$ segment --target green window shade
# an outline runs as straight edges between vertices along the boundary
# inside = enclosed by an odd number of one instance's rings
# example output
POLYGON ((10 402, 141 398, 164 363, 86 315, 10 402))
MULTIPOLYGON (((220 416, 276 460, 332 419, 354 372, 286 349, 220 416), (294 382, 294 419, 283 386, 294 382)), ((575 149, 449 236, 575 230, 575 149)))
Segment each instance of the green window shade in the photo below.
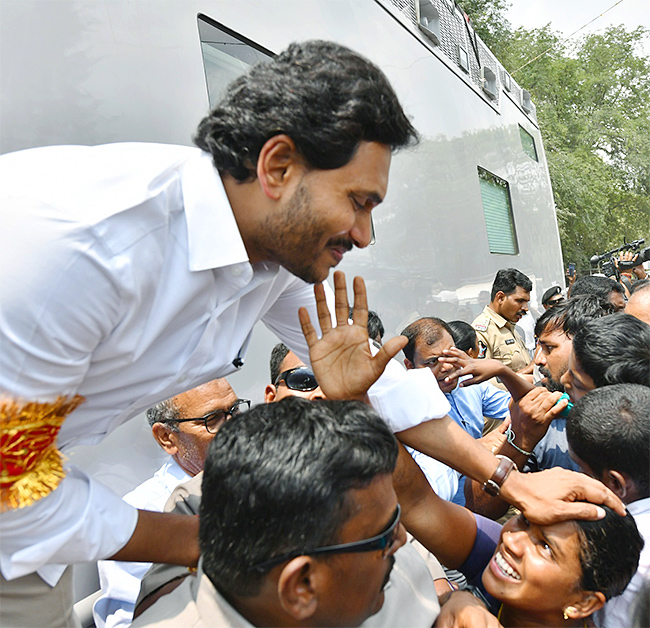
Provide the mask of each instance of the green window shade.
POLYGON ((525 153, 530 157, 536 161, 538 161, 538 159, 534 137, 523 128, 524 127, 519 126, 520 135, 521 139, 522 147, 525 153))
POLYGON ((490 253, 497 254, 507 254, 514 255, 518 254, 518 247, 510 200, 508 182, 484 170, 479 167, 479 179, 490 253))

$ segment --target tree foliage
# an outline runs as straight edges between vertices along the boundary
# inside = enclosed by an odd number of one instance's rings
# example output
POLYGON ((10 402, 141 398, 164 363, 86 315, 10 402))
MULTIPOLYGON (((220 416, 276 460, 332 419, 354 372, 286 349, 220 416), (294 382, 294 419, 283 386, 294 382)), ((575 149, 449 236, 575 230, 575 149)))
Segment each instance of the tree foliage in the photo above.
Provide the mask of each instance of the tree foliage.
POLYGON ((549 25, 536 29, 513 29, 505 17, 507 0, 467 0, 461 4, 470 17, 477 32, 519 84, 529 91, 537 108, 537 114, 550 171, 565 262, 573 261, 586 270, 589 257, 621 244, 624 237, 630 240, 642 237, 650 241, 650 59, 640 52, 649 32, 640 27, 630 31, 619 25, 567 42, 549 25), (542 55, 530 64, 524 65, 538 55, 542 55))

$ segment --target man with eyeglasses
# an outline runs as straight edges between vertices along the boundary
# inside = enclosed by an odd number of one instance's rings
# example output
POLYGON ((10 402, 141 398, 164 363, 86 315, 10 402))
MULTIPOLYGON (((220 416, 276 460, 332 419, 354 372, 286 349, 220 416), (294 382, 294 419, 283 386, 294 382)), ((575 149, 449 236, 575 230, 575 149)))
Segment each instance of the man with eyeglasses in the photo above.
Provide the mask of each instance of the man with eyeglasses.
MULTIPOLYGON (((187 481, 201 472, 206 458, 209 444, 226 421, 250 407, 250 400, 239 399, 225 378, 213 380, 158 404, 147 410, 146 415, 155 440, 170 457, 153 476, 138 486, 123 498, 128 504, 143 510, 162 512, 166 501, 178 485, 187 481)), ((98 565, 102 594, 93 607, 96 628, 111 628, 130 625, 142 578, 152 564, 146 562, 99 561, 98 565)))
POLYGON ((356 626, 373 615, 367 625, 382 626, 398 625, 400 616, 410 626, 432 626, 438 613, 438 603, 428 571, 421 561, 419 570, 401 575, 402 585, 419 591, 418 606, 404 608, 404 589, 396 590, 391 571, 400 569, 394 554, 413 548, 403 547, 406 537, 391 479, 397 456, 397 442, 385 423, 371 408, 358 402, 293 399, 258 406, 224 426, 211 445, 205 467, 200 512, 200 544, 202 555, 198 571, 134 620, 134 628, 146 626, 308 626, 356 626), (380 614, 385 597, 396 596, 390 620, 380 614))

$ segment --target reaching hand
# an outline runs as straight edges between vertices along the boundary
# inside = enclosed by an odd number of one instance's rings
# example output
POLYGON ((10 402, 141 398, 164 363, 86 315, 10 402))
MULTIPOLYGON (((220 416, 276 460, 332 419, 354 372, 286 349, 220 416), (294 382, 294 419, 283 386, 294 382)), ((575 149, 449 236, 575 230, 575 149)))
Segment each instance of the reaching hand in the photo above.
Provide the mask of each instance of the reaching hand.
POLYGON ((322 284, 314 285, 314 292, 322 335, 319 339, 305 308, 300 308, 299 317, 303 333, 309 348, 311 365, 317 380, 326 396, 331 399, 350 399, 365 400, 367 391, 383 372, 390 359, 396 355, 407 343, 407 339, 403 336, 396 337, 386 342, 375 356, 371 354, 367 329, 368 310, 365 283, 361 277, 355 277, 353 283, 354 295, 353 318, 351 325, 348 319, 349 308, 345 276, 343 272, 335 271, 334 276, 336 327, 332 327, 332 320, 322 284))
POLYGON ((507 440, 505 433, 510 425, 511 421, 510 417, 508 415, 497 428, 478 439, 478 442, 491 452, 494 453, 500 450, 502 446, 507 440))
POLYGON ((457 368, 444 379, 447 381, 453 381, 459 378, 470 374, 472 377, 461 382, 460 385, 462 387, 483 382, 497 376, 502 372, 504 366, 499 360, 485 358, 481 359, 474 359, 458 348, 454 347, 444 351, 444 356, 438 359, 440 363, 453 365, 457 368))
POLYGON ((441 599, 441 608, 440 613, 434 625, 437 628, 498 628, 502 626, 498 619, 488 610, 484 604, 468 591, 458 591, 453 593, 446 598, 441 599))
POLYGON ((556 467, 538 472, 524 474, 512 471, 503 483, 501 496, 521 510, 525 517, 536 524, 544 525, 572 519, 598 520, 606 513, 596 504, 603 504, 610 507, 623 517, 625 513, 625 507, 617 496, 602 483, 583 474, 556 467))
POLYGON ((541 387, 537 387, 529 392, 516 403, 511 406, 512 429, 517 436, 517 444, 526 451, 531 451, 545 435, 552 420, 558 417, 567 406, 569 402, 565 399, 558 402, 561 396, 560 392, 552 393, 541 387))

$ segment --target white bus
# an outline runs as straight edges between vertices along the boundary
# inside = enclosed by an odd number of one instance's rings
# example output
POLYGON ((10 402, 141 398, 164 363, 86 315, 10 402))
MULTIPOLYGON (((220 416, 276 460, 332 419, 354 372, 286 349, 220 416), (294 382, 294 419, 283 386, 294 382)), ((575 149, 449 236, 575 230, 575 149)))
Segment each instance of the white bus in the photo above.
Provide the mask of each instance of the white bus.
MULTIPOLYGON (((93 144, 130 141, 188 144, 198 123, 229 81, 252 65, 284 49, 291 41, 317 38, 337 41, 367 56, 385 71, 422 138, 418 147, 398 153, 393 159, 388 196, 374 213, 375 245, 349 254, 339 267, 349 275, 360 274, 367 280, 370 307, 378 312, 390 337, 422 314, 469 321, 483 308, 496 270, 514 265, 533 280, 533 306, 547 287, 563 282, 561 251, 549 173, 531 96, 514 81, 477 36, 454 0, 0 0, 0 153, 53 144, 93 144)), ((79 447, 71 457, 123 495, 159 467, 161 456, 143 418, 120 427, 96 448, 79 447)), ((275 339, 262 326, 254 332, 242 372, 229 378, 238 394, 260 402, 268 379, 268 358, 275 339)), ((90 581, 79 588, 78 597, 86 595, 97 583, 90 581)))

